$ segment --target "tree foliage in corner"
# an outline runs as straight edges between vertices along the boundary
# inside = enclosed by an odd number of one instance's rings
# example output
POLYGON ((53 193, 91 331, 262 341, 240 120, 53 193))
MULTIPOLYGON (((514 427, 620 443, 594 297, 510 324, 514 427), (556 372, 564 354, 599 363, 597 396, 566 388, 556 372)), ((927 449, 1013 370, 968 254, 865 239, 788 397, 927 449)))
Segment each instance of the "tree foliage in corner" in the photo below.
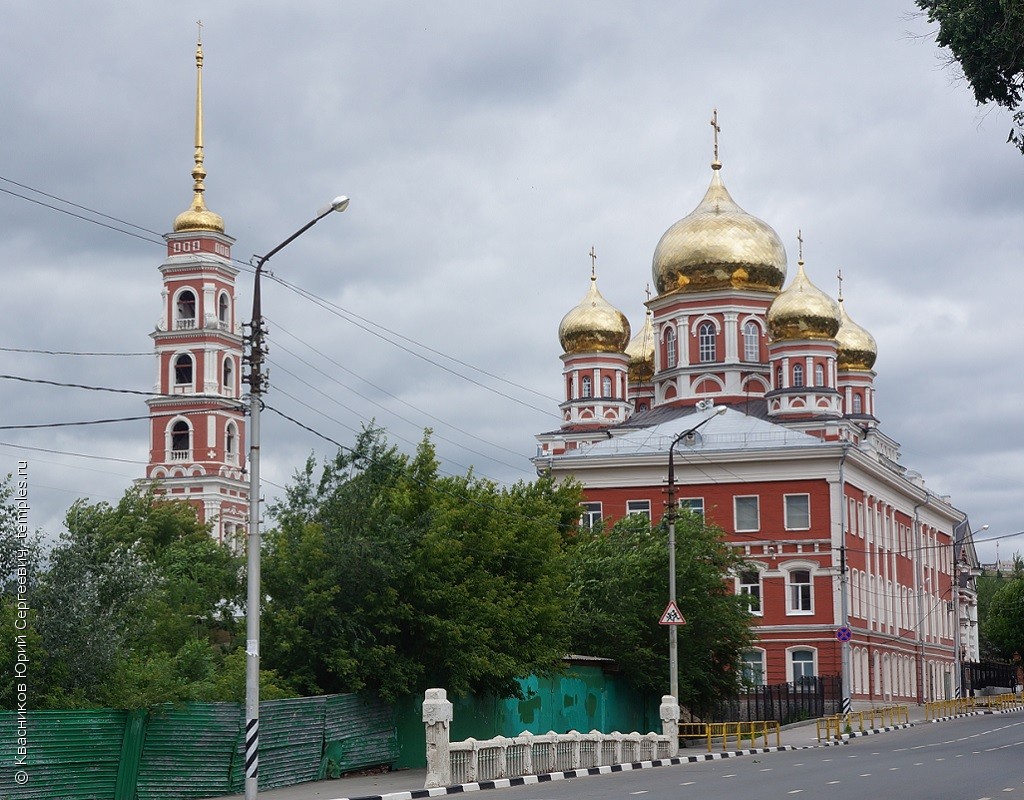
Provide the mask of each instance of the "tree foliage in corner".
POLYGON ((985 614, 981 621, 982 635, 987 643, 993 648, 993 655, 1003 661, 1011 661, 1015 654, 1024 654, 1024 576, 1017 575, 1002 582, 991 597, 985 614))
MULTIPOLYGON (((668 633, 658 622, 668 602, 668 565, 667 526, 651 527, 646 517, 632 516, 619 521, 611 530, 580 530, 568 556, 573 604, 570 614, 574 652, 611 657, 620 665, 634 687, 657 695, 666 694, 669 682, 668 633)), ((680 703, 699 715, 707 714, 720 698, 732 696, 740 688, 741 676, 738 666, 743 651, 751 645, 750 615, 745 598, 733 595, 725 578, 743 563, 725 544, 718 528, 705 524, 701 517, 683 512, 676 523, 677 552, 676 563, 677 603, 687 623, 678 629, 680 703)))
POLYGON ((1020 107, 1024 94, 1024 2, 1020 0, 916 0, 917 4, 927 15, 929 21, 938 23, 937 44, 950 49, 970 85, 979 104, 993 102, 1013 112, 1014 127, 1007 138, 1024 154, 1024 110, 1020 107))
POLYGON ((352 451, 342 451, 319 472, 310 460, 288 489, 285 501, 273 510, 279 525, 266 535, 263 575, 267 603, 263 617, 263 662, 288 676, 306 694, 369 690, 388 700, 437 685, 457 695, 478 692, 510 696, 519 692, 515 678, 555 670, 566 652, 563 540, 579 516, 577 488, 556 488, 547 480, 504 488, 474 477, 440 476, 433 448, 426 437, 411 458, 389 446, 378 430, 363 431, 352 451))

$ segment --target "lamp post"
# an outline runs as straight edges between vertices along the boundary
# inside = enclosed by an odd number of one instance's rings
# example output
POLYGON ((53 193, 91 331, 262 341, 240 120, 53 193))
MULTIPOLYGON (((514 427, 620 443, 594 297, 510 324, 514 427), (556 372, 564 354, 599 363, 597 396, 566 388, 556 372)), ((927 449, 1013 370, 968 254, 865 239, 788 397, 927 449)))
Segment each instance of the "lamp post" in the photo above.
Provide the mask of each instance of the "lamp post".
MULTIPOLYGON (((675 501, 675 486, 674 453, 675 447, 682 441, 693 434, 713 419, 726 411, 724 406, 698 424, 677 435, 672 441, 669 451, 668 474, 668 542, 669 568, 669 598, 672 605, 676 605, 676 580, 675 557, 676 546, 675 535, 675 523, 677 512, 675 501)), ((678 682, 678 639, 677 624, 669 625, 670 694, 678 701, 679 697, 678 682)))
POLYGON ((257 258, 254 279, 253 308, 249 340, 249 361, 250 371, 247 379, 250 389, 249 516, 247 547, 246 668, 245 790, 244 800, 256 800, 258 789, 259 689, 260 583, 260 537, 259 518, 260 496, 260 426, 261 396, 264 390, 263 362, 265 353, 260 281, 265 264, 273 256, 333 211, 343 212, 348 206, 349 198, 340 196, 318 211, 314 218, 266 254, 257 258))

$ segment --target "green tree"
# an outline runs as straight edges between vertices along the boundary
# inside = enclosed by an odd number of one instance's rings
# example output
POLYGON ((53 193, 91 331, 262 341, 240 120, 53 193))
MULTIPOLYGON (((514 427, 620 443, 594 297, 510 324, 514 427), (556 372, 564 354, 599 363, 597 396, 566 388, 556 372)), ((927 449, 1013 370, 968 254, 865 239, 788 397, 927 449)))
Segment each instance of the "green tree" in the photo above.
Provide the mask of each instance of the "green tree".
POLYGON ((982 633, 985 640, 993 649, 995 657, 1008 662, 1015 653, 1024 653, 1024 577, 1017 576, 1005 581, 994 593, 988 605, 987 611, 981 621, 982 633))
POLYGON ((263 569, 264 587, 269 598, 264 614, 264 662, 308 693, 368 690, 388 699, 440 685, 455 694, 490 691, 506 695, 517 691, 516 677, 554 668, 566 651, 562 625, 565 593, 560 554, 565 531, 577 519, 578 490, 572 487, 556 488, 548 481, 502 488, 471 476, 441 477, 428 433, 411 459, 389 446, 378 430, 363 431, 351 451, 342 451, 319 472, 310 460, 288 488, 285 501, 273 509, 279 526, 267 533, 263 569))
MULTIPOLYGON (((668 601, 668 565, 667 526, 651 527, 645 517, 633 516, 619 521, 611 530, 580 530, 567 554, 572 602, 570 620, 573 652, 614 658, 634 686, 653 694, 665 694, 669 683, 668 632, 658 621, 668 601)), ((719 698, 733 694, 740 686, 739 664, 742 652, 750 645, 749 611, 743 598, 733 595, 726 582, 727 575, 743 563, 724 543, 720 531, 693 514, 681 513, 676 525, 677 552, 676 563, 677 602, 687 622, 679 631, 679 701, 697 714, 706 713, 719 698)))
POLYGON ((166 501, 133 488, 115 505, 77 501, 66 515, 66 529, 52 550, 34 593, 35 623, 44 654, 39 668, 44 676, 37 688, 39 704, 55 708, 102 706, 133 708, 173 700, 196 699, 211 687, 235 644, 236 624, 232 610, 238 607, 241 590, 241 559, 213 541, 189 504, 166 501))
POLYGON ((918 7, 925 12, 929 20, 940 24, 936 39, 939 46, 948 47, 970 85, 979 104, 993 102, 1013 112, 1013 123, 1008 139, 1024 154, 1024 111, 1020 108, 1024 89, 1024 3, 1020 0, 916 0, 918 7))

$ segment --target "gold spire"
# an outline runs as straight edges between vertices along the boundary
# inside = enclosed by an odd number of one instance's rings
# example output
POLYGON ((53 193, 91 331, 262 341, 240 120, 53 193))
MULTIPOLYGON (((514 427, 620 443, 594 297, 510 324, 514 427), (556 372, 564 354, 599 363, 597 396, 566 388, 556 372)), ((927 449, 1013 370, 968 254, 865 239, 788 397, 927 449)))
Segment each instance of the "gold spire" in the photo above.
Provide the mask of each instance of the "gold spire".
POLYGON ((207 209, 204 200, 204 180, 207 174, 204 167, 202 86, 202 75, 203 55, 201 37, 202 24, 200 20, 197 24, 199 28, 196 53, 197 80, 196 97, 194 166, 191 173, 194 183, 193 187, 194 195, 191 207, 176 218, 174 224, 174 231, 207 230, 223 233, 224 229, 223 219, 217 214, 207 209))

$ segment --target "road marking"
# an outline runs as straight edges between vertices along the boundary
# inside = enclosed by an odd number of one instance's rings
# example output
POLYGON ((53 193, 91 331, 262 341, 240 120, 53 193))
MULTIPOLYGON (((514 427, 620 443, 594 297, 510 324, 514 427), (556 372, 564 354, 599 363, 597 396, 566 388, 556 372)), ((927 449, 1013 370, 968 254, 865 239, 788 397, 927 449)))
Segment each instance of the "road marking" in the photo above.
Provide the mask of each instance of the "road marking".
POLYGON ((725 778, 727 778, 736 777, 736 774, 724 774, 720 777, 725 778))
POLYGON ((636 791, 629 793, 632 795, 640 795, 648 793, 648 790, 638 790, 640 791, 636 791))
POLYGON ((838 784, 841 782, 838 780, 835 780, 827 782, 827 785, 833 785, 838 784))
POLYGON ((688 781, 681 784, 679 785, 683 786, 687 786, 692 785, 696 782, 692 781, 688 781))
POLYGON ((897 771, 901 768, 897 767, 893 767, 889 768, 889 771, 897 771))
POLYGON ((862 777, 868 777, 872 775, 871 773, 863 773, 859 776, 862 777))
POLYGON ((788 791, 787 794, 794 794, 801 793, 805 790, 799 789, 788 791))

